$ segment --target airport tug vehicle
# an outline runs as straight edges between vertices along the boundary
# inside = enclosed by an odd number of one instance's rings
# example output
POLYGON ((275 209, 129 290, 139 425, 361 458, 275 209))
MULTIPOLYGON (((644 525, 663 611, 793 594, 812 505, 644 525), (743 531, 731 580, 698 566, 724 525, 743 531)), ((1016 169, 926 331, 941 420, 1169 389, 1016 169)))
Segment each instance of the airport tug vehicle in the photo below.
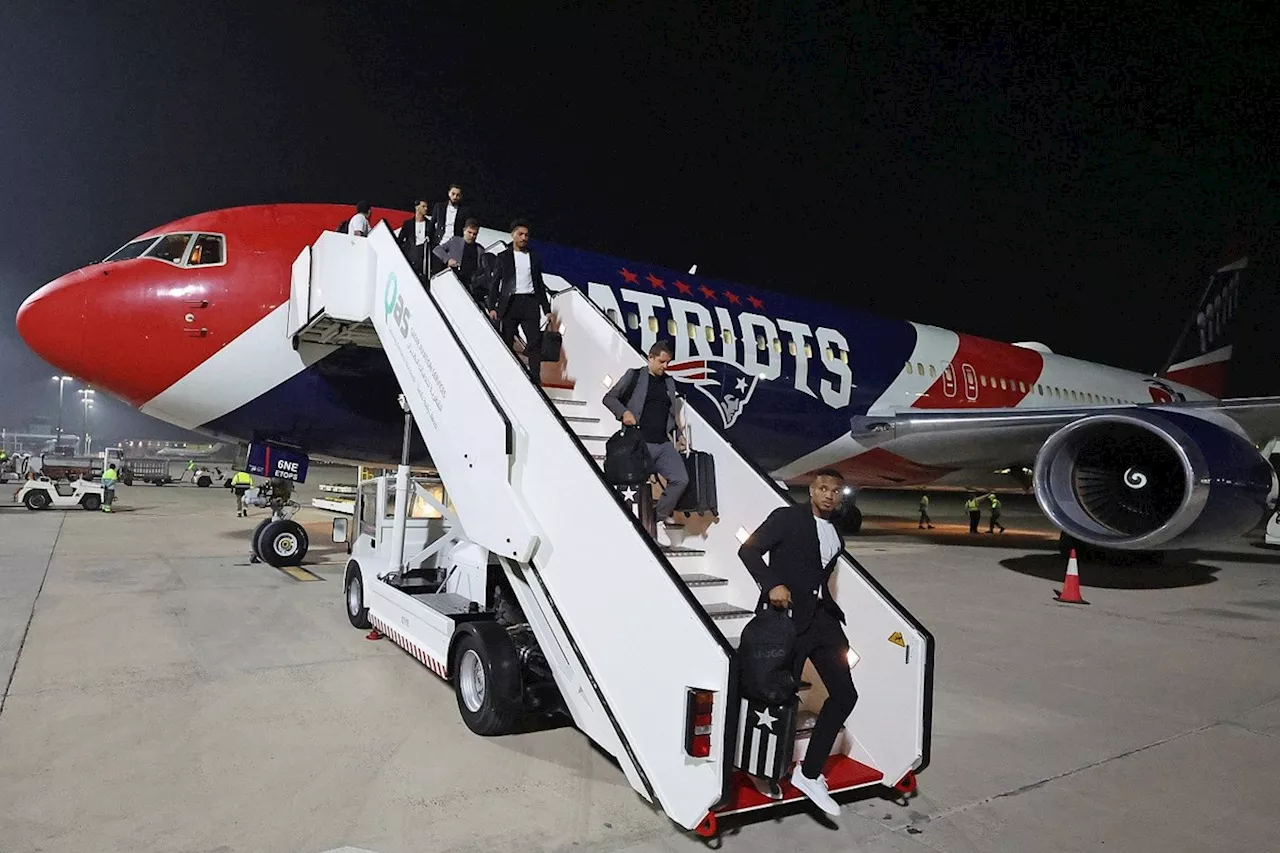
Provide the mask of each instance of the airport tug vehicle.
POLYGON ((21 489, 15 494, 14 500, 21 503, 31 510, 56 509, 72 509, 78 507, 91 511, 97 511, 102 507, 104 490, 101 484, 78 478, 70 482, 56 481, 45 476, 26 481, 21 489))

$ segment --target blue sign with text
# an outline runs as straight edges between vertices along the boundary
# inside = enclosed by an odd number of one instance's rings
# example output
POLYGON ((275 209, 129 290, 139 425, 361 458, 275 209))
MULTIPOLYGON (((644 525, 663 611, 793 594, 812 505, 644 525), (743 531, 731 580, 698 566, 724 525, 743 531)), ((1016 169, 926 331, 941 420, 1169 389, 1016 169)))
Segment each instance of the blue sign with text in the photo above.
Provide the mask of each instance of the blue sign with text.
POLYGON ((305 482, 308 465, 308 455, 297 450, 263 443, 252 443, 249 447, 246 469, 248 473, 269 478, 277 477, 301 483, 305 482))

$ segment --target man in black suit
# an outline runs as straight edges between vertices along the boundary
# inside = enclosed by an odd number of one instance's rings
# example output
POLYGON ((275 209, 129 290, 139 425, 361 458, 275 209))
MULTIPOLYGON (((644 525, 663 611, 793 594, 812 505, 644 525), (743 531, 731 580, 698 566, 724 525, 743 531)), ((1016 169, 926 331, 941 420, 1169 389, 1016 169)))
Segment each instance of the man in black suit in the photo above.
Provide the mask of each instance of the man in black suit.
POLYGON ((842 475, 832 468, 818 471, 809 488, 810 502, 776 509, 744 543, 738 554, 774 608, 791 610, 797 633, 793 669, 798 682, 806 660, 811 660, 828 693, 811 736, 803 762, 795 768, 790 782, 829 815, 839 815, 839 808, 829 794, 822 768, 832 749, 837 734, 858 701, 848 663, 848 643, 843 630, 844 614, 832 596, 827 583, 843 545, 841 537, 828 518, 839 504, 844 483, 842 475))
POLYGON ((433 225, 427 215, 429 204, 425 199, 417 199, 414 205, 414 216, 401 225, 397 239, 402 252, 422 281, 428 277, 428 261, 434 239, 433 225))
POLYGON ((522 221, 515 221, 511 227, 512 244, 495 258, 487 303, 490 318, 499 323, 501 336, 508 346, 512 346, 518 329, 523 331, 529 373, 535 385, 541 385, 542 314, 550 314, 548 297, 543 280, 540 255, 529 247, 529 227, 522 221))
POLYGON ((436 203, 431 217, 434 224, 434 244, 438 245, 446 242, 454 236, 462 236, 466 220, 473 216, 469 207, 462 205, 463 191, 459 185, 453 183, 448 190, 448 201, 436 203))

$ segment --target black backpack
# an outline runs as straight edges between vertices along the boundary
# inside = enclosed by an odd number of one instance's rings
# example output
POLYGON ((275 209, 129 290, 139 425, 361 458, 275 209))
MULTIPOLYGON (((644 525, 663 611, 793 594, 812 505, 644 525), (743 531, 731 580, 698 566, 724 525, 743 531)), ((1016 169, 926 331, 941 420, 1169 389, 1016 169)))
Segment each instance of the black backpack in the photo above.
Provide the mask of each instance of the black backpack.
POLYGON ((797 684, 792 669, 796 637, 795 624, 787 613, 775 609, 764 600, 762 610, 744 628, 741 635, 738 652, 740 664, 742 696, 773 705, 785 704, 795 696, 797 684))
POLYGON ((650 473, 651 461, 642 435, 638 427, 623 426, 619 431, 607 440, 604 467, 605 478, 613 485, 636 485, 646 481, 650 473))

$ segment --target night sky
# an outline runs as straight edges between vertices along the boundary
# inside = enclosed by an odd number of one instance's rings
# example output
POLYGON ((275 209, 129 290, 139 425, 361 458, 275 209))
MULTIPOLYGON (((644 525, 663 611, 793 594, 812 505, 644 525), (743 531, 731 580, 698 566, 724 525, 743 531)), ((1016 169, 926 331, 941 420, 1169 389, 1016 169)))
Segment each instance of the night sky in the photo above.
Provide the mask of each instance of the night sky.
MULTIPOLYGON (((701 273, 1005 340, 1041 340, 1059 352, 1148 372, 1160 367, 1212 266, 1241 234, 1268 245, 1243 297, 1251 327, 1240 343, 1232 393, 1279 393, 1280 377, 1265 330, 1277 328, 1280 113, 1280 33, 1274 3, 1220 3, 1179 9, 1169 2, 1073 3, 1066 13, 1047 3, 612 3, 591 14, 549 4, 417 3, 283 4, 4 4, 0 11, 0 353, 0 426, 57 410, 52 370, 25 350, 11 319, 23 298, 47 280, 102 257, 136 234, 179 216, 231 205, 288 201, 370 202, 406 209, 419 192, 439 201, 451 180, 461 181, 488 226, 527 216, 538 238, 701 273)), ((170 430, 116 402, 101 405, 99 434, 170 435, 170 430)), ((128 329, 109 333, 127 346, 128 329)))

